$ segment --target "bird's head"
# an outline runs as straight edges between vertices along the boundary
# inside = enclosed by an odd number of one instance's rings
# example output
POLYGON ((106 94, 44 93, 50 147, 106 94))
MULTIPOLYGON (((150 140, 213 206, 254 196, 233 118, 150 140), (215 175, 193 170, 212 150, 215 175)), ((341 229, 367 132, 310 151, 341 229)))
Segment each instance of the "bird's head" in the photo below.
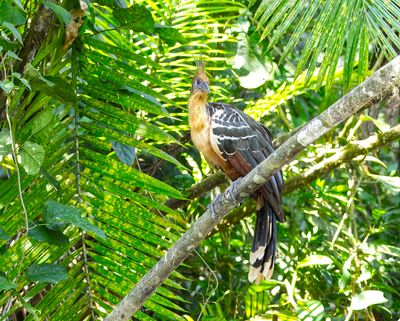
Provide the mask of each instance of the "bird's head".
POLYGON ((191 94, 193 95, 194 94, 207 95, 210 93, 209 82, 208 78, 205 73, 204 66, 205 66, 204 61, 196 61, 197 71, 196 76, 193 78, 192 83, 191 94))

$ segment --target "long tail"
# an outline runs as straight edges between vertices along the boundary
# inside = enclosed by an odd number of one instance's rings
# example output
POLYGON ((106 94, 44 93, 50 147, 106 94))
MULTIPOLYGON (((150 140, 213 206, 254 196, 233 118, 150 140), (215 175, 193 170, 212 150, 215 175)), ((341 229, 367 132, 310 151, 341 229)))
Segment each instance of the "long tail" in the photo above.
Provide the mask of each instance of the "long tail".
POLYGON ((258 284, 261 280, 270 278, 273 272, 275 257, 277 234, 277 223, 276 216, 274 212, 267 202, 264 201, 264 197, 260 195, 257 200, 257 213, 256 224, 254 232, 253 243, 250 256, 250 269, 248 277, 249 281, 258 284))

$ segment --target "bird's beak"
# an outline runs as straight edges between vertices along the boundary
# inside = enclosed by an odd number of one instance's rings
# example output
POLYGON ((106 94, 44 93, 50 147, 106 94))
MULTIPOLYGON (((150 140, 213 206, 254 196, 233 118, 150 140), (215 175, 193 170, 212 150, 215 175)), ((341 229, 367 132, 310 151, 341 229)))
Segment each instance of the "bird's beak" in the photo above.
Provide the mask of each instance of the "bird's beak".
POLYGON ((210 87, 206 82, 202 81, 201 83, 196 86, 198 90, 200 90, 208 94, 210 93, 210 87))
POLYGON ((208 94, 210 93, 210 88, 208 83, 203 82, 201 86, 201 89, 208 94))
POLYGON ((208 94, 210 93, 210 89, 208 83, 202 81, 202 82, 198 84, 194 84, 193 88, 194 90, 198 90, 204 92, 208 94))

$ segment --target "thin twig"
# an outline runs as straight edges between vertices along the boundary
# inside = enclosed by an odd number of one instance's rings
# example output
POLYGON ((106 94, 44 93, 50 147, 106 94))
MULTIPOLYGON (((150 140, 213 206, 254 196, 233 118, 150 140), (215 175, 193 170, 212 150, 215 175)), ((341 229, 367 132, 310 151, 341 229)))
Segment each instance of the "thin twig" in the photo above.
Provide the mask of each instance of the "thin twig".
POLYGON ((6 104, 5 108, 6 114, 6 118, 8 123, 10 134, 12 153, 12 157, 16 167, 18 185, 19 195, 20 200, 24 215, 25 223, 25 233, 27 234, 29 230, 29 220, 28 216, 23 197, 23 195, 21 183, 21 177, 18 163, 16 150, 13 132, 12 128, 12 124, 9 116, 8 103, 8 99, 6 99, 6 104))

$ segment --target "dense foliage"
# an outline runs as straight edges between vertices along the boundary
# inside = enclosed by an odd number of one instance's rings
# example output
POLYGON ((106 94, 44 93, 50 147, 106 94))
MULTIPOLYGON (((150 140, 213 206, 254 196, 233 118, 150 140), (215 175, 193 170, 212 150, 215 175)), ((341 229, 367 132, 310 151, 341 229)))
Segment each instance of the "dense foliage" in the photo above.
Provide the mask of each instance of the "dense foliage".
MULTIPOLYGON (((214 196, 227 185, 223 183, 215 189, 201 183, 208 175, 224 182, 202 159, 189 140, 186 106, 196 57, 206 60, 213 101, 233 103, 269 127, 278 145, 292 132, 320 113, 397 54, 400 48, 400 0, 312 0, 211 1, 207 0, 165 1, 88 0, 58 1, 5 0, 0 3, 0 264, 0 320, 102 320, 204 210, 214 196), (195 183, 202 185, 201 197, 191 199, 190 188, 195 183)), ((395 90, 390 97, 384 97, 324 136, 283 169, 286 183, 284 206, 287 222, 279 225, 278 259, 272 279, 253 286, 247 281, 248 261, 254 222, 254 204, 250 199, 228 216, 224 222, 149 299, 134 317, 140 320, 307 320, 387 320, 400 318, 399 244, 400 202, 399 95, 395 90)))

